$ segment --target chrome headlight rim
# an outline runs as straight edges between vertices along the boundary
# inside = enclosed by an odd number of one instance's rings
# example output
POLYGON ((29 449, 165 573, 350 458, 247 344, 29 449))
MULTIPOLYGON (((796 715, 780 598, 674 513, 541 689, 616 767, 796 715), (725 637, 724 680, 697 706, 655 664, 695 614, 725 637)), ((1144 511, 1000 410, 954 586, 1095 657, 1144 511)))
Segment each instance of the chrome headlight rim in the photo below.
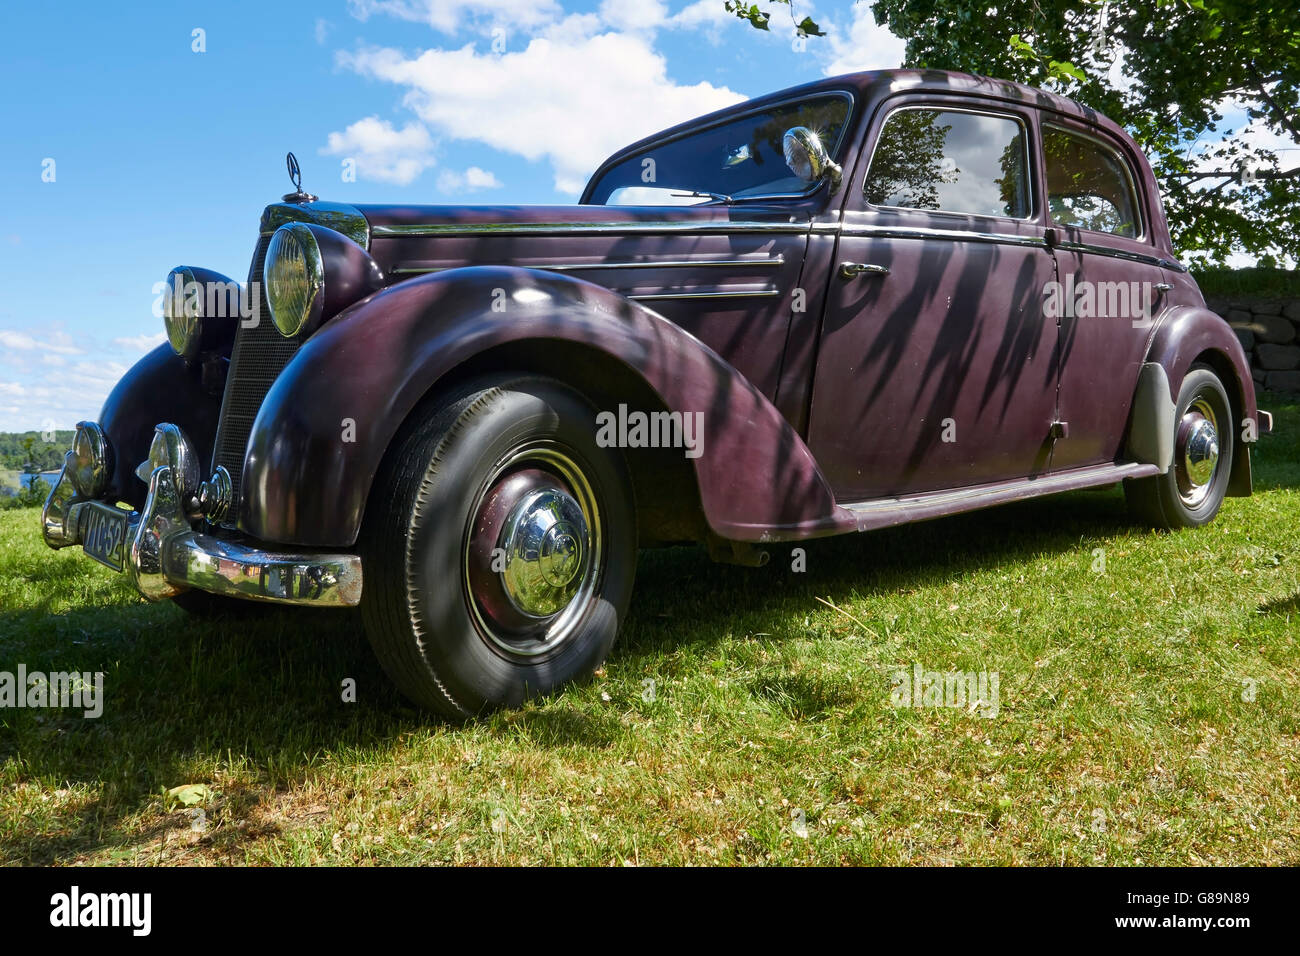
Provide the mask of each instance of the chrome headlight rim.
POLYGON ((64 460, 68 476, 80 497, 89 499, 98 498, 106 488, 111 467, 109 444, 100 426, 91 420, 77 423, 72 447, 64 460))
POLYGON ((287 338, 293 338, 319 321, 324 307, 324 263, 319 244, 311 228, 301 222, 282 225, 273 233, 268 247, 262 277, 272 321, 280 333, 287 338))
POLYGON ((187 266, 178 266, 168 273, 163 303, 163 318, 168 341, 175 353, 187 362, 197 359, 201 347, 203 322, 203 296, 202 289, 192 268, 187 266))

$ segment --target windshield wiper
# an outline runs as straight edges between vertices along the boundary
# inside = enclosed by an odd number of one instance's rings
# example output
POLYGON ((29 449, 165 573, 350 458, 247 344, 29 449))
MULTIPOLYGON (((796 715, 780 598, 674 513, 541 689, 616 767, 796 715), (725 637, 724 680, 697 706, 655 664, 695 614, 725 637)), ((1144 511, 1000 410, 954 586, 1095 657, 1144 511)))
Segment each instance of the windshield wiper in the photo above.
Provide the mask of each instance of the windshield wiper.
POLYGON ((714 192, 690 190, 690 191, 672 193, 672 197, 689 197, 708 198, 714 201, 722 202, 727 205, 731 205, 735 203, 735 199, 728 195, 714 192))

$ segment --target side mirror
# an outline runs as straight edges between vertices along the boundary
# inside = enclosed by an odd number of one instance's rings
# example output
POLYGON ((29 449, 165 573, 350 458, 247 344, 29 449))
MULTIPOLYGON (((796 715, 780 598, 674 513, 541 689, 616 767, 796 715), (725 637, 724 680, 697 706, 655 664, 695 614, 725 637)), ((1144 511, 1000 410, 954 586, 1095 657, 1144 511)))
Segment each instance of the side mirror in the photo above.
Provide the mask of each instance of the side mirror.
POLYGON ((799 126, 788 129, 783 138, 783 148, 785 160, 792 173, 803 182, 810 185, 829 177, 832 183, 832 190, 838 188, 842 177, 841 167, 833 162, 817 134, 806 127, 799 126))

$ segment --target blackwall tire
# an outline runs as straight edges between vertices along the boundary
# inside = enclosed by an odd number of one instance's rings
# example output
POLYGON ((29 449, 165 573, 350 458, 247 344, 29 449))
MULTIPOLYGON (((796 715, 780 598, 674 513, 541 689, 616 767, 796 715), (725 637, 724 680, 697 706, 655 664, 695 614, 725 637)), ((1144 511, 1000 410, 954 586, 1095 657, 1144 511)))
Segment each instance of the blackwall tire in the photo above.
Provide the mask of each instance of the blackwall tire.
POLYGON ((1126 497, 1131 512, 1136 519, 1156 527, 1170 530, 1202 526, 1212 520, 1219 511, 1226 491, 1237 446, 1230 399, 1222 382, 1212 369, 1196 365, 1183 380, 1176 408, 1174 461, 1166 474, 1124 481, 1126 497))
POLYGON ((578 393, 552 378, 519 377, 469 386, 436 406, 417 409, 397 436, 375 482, 363 529, 361 549, 365 581, 361 608, 367 635, 385 671, 409 699, 450 719, 464 719, 549 693, 596 670, 608 655, 629 605, 637 558, 636 523, 627 470, 621 452, 596 445, 595 409, 578 393))

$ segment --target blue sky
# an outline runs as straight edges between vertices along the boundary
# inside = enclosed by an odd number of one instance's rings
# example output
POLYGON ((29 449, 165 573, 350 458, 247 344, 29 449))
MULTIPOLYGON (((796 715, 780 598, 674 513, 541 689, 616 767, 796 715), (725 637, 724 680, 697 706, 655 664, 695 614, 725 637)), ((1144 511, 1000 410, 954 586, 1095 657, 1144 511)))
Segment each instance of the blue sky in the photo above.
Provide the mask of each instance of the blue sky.
POLYGON ((723 15, 721 0, 434 0, 223 3, 5 4, 0 15, 0 83, 6 91, 0 180, 0 431, 60 426, 95 417, 108 390, 135 360, 163 338, 153 288, 175 264, 203 265, 244 280, 262 207, 289 190, 283 153, 296 151, 308 190, 336 201, 479 202, 565 202, 604 155, 631 139, 736 100, 846 69, 898 65, 902 45, 875 27, 864 4, 802 5, 838 34, 798 52, 785 28, 766 36, 723 15), (356 181, 344 181, 345 160, 351 159, 356 181))
POLYGON ((128 367, 163 338, 155 287, 175 264, 205 265, 241 281, 246 277, 261 209, 289 190, 283 154, 296 152, 308 191, 337 202, 571 202, 601 158, 627 142, 723 105, 826 75, 899 65, 904 44, 874 25, 867 2, 794 0, 799 16, 812 15, 831 35, 799 45, 784 7, 774 11, 772 33, 762 34, 724 13, 722 0, 329 0, 322 2, 174 2, 107 4, 81 1, 63 6, 9 2, 0 7, 0 83, 4 91, 0 181, 0 431, 60 427, 97 416, 104 397, 128 367))

